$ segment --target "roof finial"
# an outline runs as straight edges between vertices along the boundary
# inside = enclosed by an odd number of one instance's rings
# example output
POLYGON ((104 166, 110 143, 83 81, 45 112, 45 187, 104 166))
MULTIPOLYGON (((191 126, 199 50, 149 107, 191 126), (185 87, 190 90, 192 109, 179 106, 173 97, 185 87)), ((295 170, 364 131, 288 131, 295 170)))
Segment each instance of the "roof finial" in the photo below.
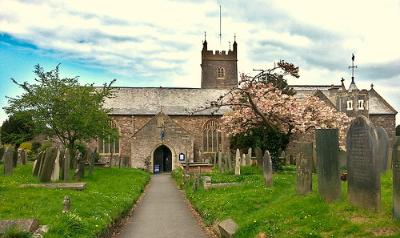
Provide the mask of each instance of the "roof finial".
POLYGON ((220 31, 219 35, 220 41, 220 46, 221 48, 222 40, 222 19, 221 15, 222 17, 221 8, 221 4, 220 6, 220 31))
POLYGON ((352 82, 350 83, 354 84, 355 83, 354 80, 354 69, 357 68, 357 65, 354 65, 355 57, 353 52, 352 57, 352 65, 347 67, 352 70, 352 82))
POLYGON ((231 51, 231 41, 228 41, 229 45, 229 51, 231 51))
POLYGON ((342 76, 341 81, 341 85, 344 86, 344 82, 345 80, 342 76))
POLYGON ((206 37, 207 35, 206 31, 204 31, 204 41, 206 41, 206 37))
POLYGON ((236 42, 236 33, 234 33, 234 42, 236 42))
POLYGON ((372 82, 371 85, 371 91, 374 87, 374 84, 372 82))

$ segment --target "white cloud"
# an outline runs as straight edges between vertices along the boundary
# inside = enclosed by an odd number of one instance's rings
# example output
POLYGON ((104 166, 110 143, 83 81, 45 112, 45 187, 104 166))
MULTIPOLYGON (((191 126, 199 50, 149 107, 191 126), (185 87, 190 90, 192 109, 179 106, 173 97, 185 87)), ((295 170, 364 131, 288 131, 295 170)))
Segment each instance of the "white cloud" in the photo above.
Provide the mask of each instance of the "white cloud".
MULTIPOLYGON (((400 33, 397 29, 400 21, 400 3, 396 0, 378 1, 319 1, 305 0, 237 1, 222 2, 223 20, 223 36, 221 46, 218 39, 219 25, 218 1, 166 1, 162 0, 144 1, 100 1, 96 0, 84 1, 77 0, 24 2, 12 0, 1 0, 0 5, 0 31, 22 40, 30 42, 42 49, 54 51, 62 57, 70 58, 101 67, 132 80, 130 86, 143 85, 138 79, 150 77, 164 86, 183 86, 196 87, 200 86, 200 54, 203 31, 207 30, 207 38, 211 49, 228 49, 228 41, 233 41, 233 33, 237 34, 239 53, 239 72, 252 73, 252 69, 270 67, 274 62, 284 58, 300 66, 301 76, 295 83, 311 84, 338 84, 341 77, 349 78, 348 66, 352 52, 356 53, 357 62, 360 71, 372 65, 385 65, 400 61, 400 33), (168 82, 174 85, 164 85, 168 82)), ((399 79, 400 72, 394 72, 394 77, 360 78, 359 85, 367 85, 373 80, 384 96, 394 95, 390 88, 393 81, 399 79)), ((400 105, 400 100, 395 100, 397 109, 400 105)))

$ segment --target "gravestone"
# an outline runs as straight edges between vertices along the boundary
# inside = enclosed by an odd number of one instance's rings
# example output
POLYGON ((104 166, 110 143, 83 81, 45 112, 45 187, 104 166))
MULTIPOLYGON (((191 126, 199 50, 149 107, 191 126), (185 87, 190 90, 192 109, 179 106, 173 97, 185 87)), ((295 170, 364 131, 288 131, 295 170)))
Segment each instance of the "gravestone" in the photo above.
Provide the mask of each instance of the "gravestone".
POLYGON ((248 152, 246 158, 246 165, 252 165, 251 161, 252 153, 252 149, 251 146, 248 150, 248 152))
POLYGON ((272 163, 270 154, 268 150, 266 150, 264 154, 263 161, 263 174, 265 183, 267 187, 273 186, 272 185, 272 163))
POLYGON ((389 137, 385 129, 381 127, 376 128, 376 129, 378 141, 378 152, 377 150, 378 158, 378 165, 381 172, 383 172, 387 170, 388 168, 388 156, 389 146, 390 140, 389 142, 389 137))
POLYGON ((222 168, 223 164, 222 157, 222 153, 220 150, 218 153, 218 167, 221 173, 222 171, 223 173, 223 166, 222 168))
POLYGON ((35 162, 34 161, 33 171, 32 169, 33 176, 38 176, 42 161, 43 161, 44 153, 46 152, 42 151, 37 155, 35 162))
POLYGON ((255 149, 255 153, 257 164, 257 165, 261 167, 262 165, 262 156, 263 158, 262 149, 260 147, 256 147, 255 149))
MULTIPOLYGON (((86 156, 81 154, 83 153, 78 152, 76 162, 77 160, 77 169, 75 171, 75 176, 78 181, 79 181, 84 178, 84 156, 86 156)), ((86 152, 85 154, 87 154, 86 152)))
POLYGON ((283 150, 281 153, 280 157, 283 158, 283 161, 285 165, 288 165, 288 162, 286 156, 287 158, 286 154, 287 153, 283 150))
POLYGON ((279 161, 282 165, 286 165, 286 162, 285 153, 286 152, 282 151, 279 157, 279 161))
POLYGON ((47 149, 46 150, 46 151, 43 162, 42 163, 42 168, 40 172, 39 173, 39 178, 40 182, 48 182, 51 180, 51 176, 53 172, 55 160, 57 156, 57 151, 58 151, 56 147, 51 147, 47 149))
POLYGON ((70 161, 71 163, 70 153, 68 149, 66 149, 64 155, 64 170, 63 175, 64 175, 63 179, 64 181, 68 181, 69 179, 70 161))
POLYGON ((228 171, 232 171, 232 159, 231 150, 229 149, 228 148, 226 160, 228 169, 228 171))
POLYGON ((235 163, 235 175, 240 175, 240 168, 241 164, 240 157, 240 153, 239 149, 236 150, 235 163))
POLYGON ((13 167, 15 168, 17 166, 18 162, 18 151, 17 147, 12 147, 13 149, 13 167))
POLYGON ((53 171, 51 175, 51 181, 53 181, 54 182, 59 180, 60 176, 60 153, 61 153, 59 149, 57 151, 56 159, 55 159, 53 171))
POLYGON ((242 166, 246 166, 246 154, 243 153, 241 159, 241 164, 242 166))
MULTIPOLYGON (((312 192, 312 157, 307 157, 301 152, 300 152, 296 162, 296 190, 297 194, 304 195, 308 194, 308 193, 312 192)), ((311 145, 312 147, 312 142, 311 145)))
POLYGON ((348 191, 349 199, 352 204, 357 206, 374 210, 379 210, 381 197, 380 188, 380 174, 379 167, 377 134, 374 126, 365 116, 359 116, 352 121, 347 133, 347 144, 348 156, 347 160, 348 176, 348 191))
POLYGON ((62 148, 60 151, 59 161, 60 167, 60 175, 59 179, 62 180, 64 179, 64 169, 65 161, 64 163, 65 148, 62 148))
MULTIPOLYGON (((97 148, 94 148, 96 149, 92 152, 90 152, 89 165, 89 176, 91 177, 93 172, 95 160, 96 160, 97 152, 97 148)), ((188 159, 185 160, 188 161, 188 159)))
POLYGON ((14 147, 9 147, 7 148, 6 149, 3 157, 4 159, 4 175, 8 176, 12 175, 12 171, 14 167, 13 165, 14 147))
POLYGON ((26 164, 26 158, 27 154, 25 150, 21 150, 20 153, 21 164, 24 165, 26 164))
POLYGON ((0 161, 4 160, 3 159, 3 157, 5 150, 6 149, 2 146, 0 146, 0 161))
POLYGON ((400 136, 396 136, 394 144, 392 149, 393 175, 393 217, 397 219, 400 219, 400 136))
POLYGON ((341 191, 340 176, 339 164, 338 155, 339 146, 338 139, 338 129, 317 129, 315 134, 316 140, 316 147, 318 166, 317 172, 318 174, 318 187, 319 193, 324 199, 324 200, 329 202, 340 198, 341 191))

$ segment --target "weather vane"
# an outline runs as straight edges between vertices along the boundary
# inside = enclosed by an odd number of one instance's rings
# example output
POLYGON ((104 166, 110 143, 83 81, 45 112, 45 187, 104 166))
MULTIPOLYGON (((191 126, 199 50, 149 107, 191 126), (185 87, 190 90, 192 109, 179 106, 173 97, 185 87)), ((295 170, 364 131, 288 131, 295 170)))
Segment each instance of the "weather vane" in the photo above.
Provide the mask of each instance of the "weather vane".
POLYGON ((352 83, 354 83, 354 69, 357 68, 357 65, 354 65, 355 57, 353 52, 352 57, 352 65, 347 67, 352 70, 352 83))

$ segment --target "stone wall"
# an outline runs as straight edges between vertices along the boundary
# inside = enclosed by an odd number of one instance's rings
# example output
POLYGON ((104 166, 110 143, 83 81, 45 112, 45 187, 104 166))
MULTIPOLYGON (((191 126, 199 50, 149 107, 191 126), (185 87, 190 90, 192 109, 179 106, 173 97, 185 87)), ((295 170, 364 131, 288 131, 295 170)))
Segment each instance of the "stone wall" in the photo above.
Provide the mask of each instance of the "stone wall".
MULTIPOLYGON (((118 128, 120 136, 120 153, 115 155, 115 157, 127 158, 132 163, 131 166, 136 167, 143 167, 145 158, 152 155, 153 147, 160 143, 160 136, 159 131, 156 133, 148 128, 144 128, 156 116, 152 115, 137 115, 133 116, 127 115, 111 115, 112 119, 116 124, 118 128), (134 135, 141 130, 143 130, 139 137, 134 135), (144 149, 137 153, 139 147, 140 148, 144 149), (132 156, 136 157, 134 160, 132 156)), ((178 127, 179 127, 188 133, 193 140, 193 145, 190 141, 190 158, 196 161, 201 161, 199 150, 202 151, 203 147, 203 126, 210 120, 220 120, 221 116, 195 116, 177 115, 175 116, 168 116, 172 121, 172 129, 178 127)), ((229 139, 222 133, 222 150, 229 148, 229 139)), ((101 154, 101 159, 104 163, 109 161, 110 154, 101 154)), ((180 139, 180 137, 173 137, 175 141, 168 142, 176 147, 176 143, 183 143, 180 139)), ((97 141, 92 141, 89 145, 93 150, 95 148, 99 145, 97 141)), ((170 129, 168 125, 166 125, 166 129, 170 129)), ((172 132, 173 135, 177 133, 172 132)))
POLYGON ((369 118, 373 124, 377 127, 380 126, 384 128, 388 134, 388 135, 390 139, 391 143, 393 143, 395 138, 395 130, 396 124, 395 119, 395 115, 376 114, 373 114, 369 115, 369 118))

